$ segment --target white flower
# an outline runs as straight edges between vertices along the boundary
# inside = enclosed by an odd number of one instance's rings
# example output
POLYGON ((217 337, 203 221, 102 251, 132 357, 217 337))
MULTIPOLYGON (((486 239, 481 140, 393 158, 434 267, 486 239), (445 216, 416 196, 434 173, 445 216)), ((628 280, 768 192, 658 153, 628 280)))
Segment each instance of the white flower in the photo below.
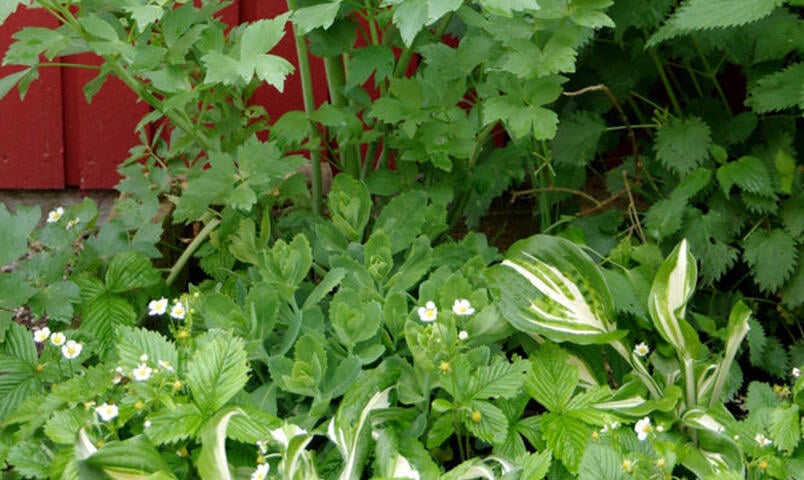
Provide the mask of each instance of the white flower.
POLYGON ((52 344, 58 347, 58 346, 62 346, 66 341, 66 336, 61 332, 56 332, 51 335, 50 339, 52 344))
POLYGON ((47 327, 42 327, 44 328, 34 330, 34 341, 37 343, 41 343, 47 340, 51 333, 50 329, 47 327))
POLYGON ((68 229, 68 230, 72 228, 80 222, 80 218, 76 217, 76 218, 69 220, 66 225, 66 229, 68 229))
POLYGON ((100 417, 102 421, 106 422, 111 420, 118 416, 119 410, 117 406, 114 404, 105 403, 95 408, 95 413, 100 417))
POLYGON ((267 464, 260 464, 255 471, 251 474, 251 480, 264 480, 267 476, 270 466, 267 464))
POLYGON ((755 437, 755 441, 762 447, 764 447, 768 446, 772 444, 772 441, 763 434, 762 433, 758 433, 755 437))
POLYGON ((265 455, 268 451, 267 442, 262 440, 258 440, 256 443, 257 446, 261 455, 265 455))
POLYGON ((421 321, 428 322, 434 321, 437 317, 437 309, 433 301, 427 301, 424 307, 418 307, 418 315, 421 321))
POLYGON ((638 421, 635 426, 634 429, 637 434, 639 440, 642 441, 646 439, 649 433, 651 433, 653 429, 651 425, 651 421, 649 417, 645 417, 638 421))
POLYGON ((152 424, 150 420, 145 420, 143 424, 144 428, 147 428, 151 427, 152 424))
POLYGON ((69 340, 62 346, 61 350, 64 357, 68 359, 73 359, 79 356, 82 350, 83 345, 73 340, 69 340))
POLYGON ((168 306, 168 300, 163 297, 158 300, 151 300, 148 304, 149 312, 149 316, 162 315, 166 313, 168 306))
POLYGON ((183 302, 177 301, 172 307, 170 311, 170 316, 176 319, 181 320, 185 318, 186 312, 183 302))
POLYGON ((158 362, 159 366, 170 372, 174 372, 174 369, 168 360, 159 360, 158 362))
POLYGON ((469 335, 467 331, 463 330, 459 332, 458 337, 460 340, 464 340, 468 339, 469 335))
POLYGON ((794 367, 791 372, 792 376, 796 378, 798 378, 801 376, 801 372, 800 368, 796 367, 794 367))
POLYGON ((635 354, 640 357, 644 357, 649 354, 650 350, 648 346, 645 342, 641 342, 634 347, 634 354, 635 354))
POLYGON ((54 210, 50 211, 47 218, 47 223, 52 223, 56 222, 60 220, 64 214, 64 210, 63 207, 59 207, 54 210))
POLYGON ((469 301, 465 299, 456 299, 452 307, 452 311, 457 315, 462 316, 470 315, 475 313, 475 309, 471 305, 469 301))
POLYGON ((146 353, 144 353, 140 355, 139 360, 140 362, 144 362, 143 363, 148 361, 149 357, 146 353))
POLYGON ((615 421, 614 422, 608 423, 604 425, 600 432, 604 434, 611 433, 611 432, 619 427, 619 422, 615 421))
POLYGON ((145 364, 141 364, 132 371, 132 377, 137 381, 145 381, 149 379, 151 375, 153 370, 145 364))

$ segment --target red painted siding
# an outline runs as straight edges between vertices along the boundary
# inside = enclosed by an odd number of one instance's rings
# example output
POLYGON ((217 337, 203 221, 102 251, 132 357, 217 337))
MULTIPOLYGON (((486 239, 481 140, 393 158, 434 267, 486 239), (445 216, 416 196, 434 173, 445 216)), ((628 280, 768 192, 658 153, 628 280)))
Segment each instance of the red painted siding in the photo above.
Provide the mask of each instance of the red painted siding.
MULTIPOLYGON (((111 78, 87 105, 83 91, 84 85, 96 75, 94 70, 42 68, 40 79, 33 83, 23 103, 13 91, 0 102, 0 189, 19 188, 59 189, 66 187, 78 187, 82 189, 112 188, 118 180, 117 165, 127 158, 129 149, 140 142, 133 128, 149 109, 117 79, 111 78)), ((283 93, 270 86, 259 87, 252 101, 266 107, 271 119, 275 120, 288 110, 304 108, 298 72, 287 79, 283 93)), ((238 0, 218 14, 222 20, 230 25, 262 18, 271 18, 287 10, 285 1, 267 0, 238 0)), ((21 10, 13 15, 0 29, 0 54, 4 55, 12 41, 11 34, 26 25, 56 25, 52 18, 40 10, 21 10)), ((311 57, 316 103, 320 104, 328 98, 323 63, 319 58, 311 57)), ((291 28, 288 24, 286 36, 273 52, 286 58, 298 65, 291 28)), ((65 61, 95 65, 100 61, 90 53, 67 57, 65 61)), ((0 68, 0 78, 14 71, 9 68, 0 68)))
MULTIPOLYGON (((0 189, 16 188, 43 189, 64 188, 64 165, 62 131, 61 72, 59 68, 41 68, 39 79, 32 84, 23 102, 15 89, 0 101, 0 189)), ((0 55, 4 56, 12 40, 10 36, 24 26, 52 26, 56 24, 50 17, 37 10, 21 10, 12 15, 0 29, 0 55)), ((0 67, 0 78, 19 70, 9 67, 0 67)))

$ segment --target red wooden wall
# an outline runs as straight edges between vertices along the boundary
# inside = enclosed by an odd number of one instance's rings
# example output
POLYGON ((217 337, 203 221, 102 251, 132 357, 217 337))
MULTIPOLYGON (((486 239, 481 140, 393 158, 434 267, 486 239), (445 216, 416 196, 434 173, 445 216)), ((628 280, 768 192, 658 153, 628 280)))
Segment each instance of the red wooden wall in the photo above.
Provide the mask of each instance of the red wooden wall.
MULTIPOLYGON (((61 189, 67 187, 77 187, 81 189, 110 189, 119 181, 116 169, 118 164, 128 157, 128 150, 139 142, 133 128, 149 108, 116 79, 109 80, 93 99, 91 104, 87 104, 83 92, 83 86, 96 72, 76 69, 40 68, 41 78, 33 82, 24 100, 20 101, 16 88, 0 101, 0 189, 61 189)), ((289 110, 303 108, 301 89, 298 74, 288 77, 282 95, 270 86, 261 87, 255 94, 255 101, 265 106, 272 120, 289 110)), ((229 25, 263 18, 271 18, 286 11, 286 2, 277 0, 237 0, 220 14, 229 25)), ((19 9, 0 28, 0 60, 13 40, 10 36, 25 25, 52 26, 54 21, 40 10, 19 9)), ((286 36, 272 52, 298 64, 290 24, 286 36)), ((316 98, 320 102, 326 99, 326 84, 320 60, 313 59, 313 74, 316 86, 316 98)), ((98 63, 89 53, 62 59, 66 62, 98 63)), ((12 67, 0 67, 0 78, 14 72, 12 67)))

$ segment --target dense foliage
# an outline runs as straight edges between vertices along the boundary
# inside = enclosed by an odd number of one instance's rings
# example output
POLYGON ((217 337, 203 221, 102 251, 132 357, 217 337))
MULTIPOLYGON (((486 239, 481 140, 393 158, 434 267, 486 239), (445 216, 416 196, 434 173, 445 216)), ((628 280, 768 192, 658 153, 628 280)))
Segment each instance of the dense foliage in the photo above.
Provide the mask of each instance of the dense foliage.
POLYGON ((3 60, 22 69, 0 80, 0 95, 36 88, 37 73, 64 55, 92 51, 104 61, 85 91, 89 99, 109 76, 117 76, 153 109, 140 125, 142 142, 123 165, 114 216, 103 220, 90 200, 43 214, 38 207, 0 210, 0 458, 6 478, 264 479, 365 478, 450 479, 801 478, 804 345, 804 217, 801 168, 804 28, 801 0, 446 0, 288 1, 288 14, 228 28, 215 17, 227 2, 166 0, 50 1, 1 0, 0 23, 21 5, 45 9, 60 21, 59 28, 24 27, 3 60), (249 99, 264 83, 280 92, 295 67, 272 52, 291 23, 307 108, 272 119, 249 99), (515 220, 541 234, 498 246, 479 231, 486 213, 505 197, 534 204, 532 216, 515 220), (330 101, 315 106, 308 62, 310 54, 325 59, 330 101))

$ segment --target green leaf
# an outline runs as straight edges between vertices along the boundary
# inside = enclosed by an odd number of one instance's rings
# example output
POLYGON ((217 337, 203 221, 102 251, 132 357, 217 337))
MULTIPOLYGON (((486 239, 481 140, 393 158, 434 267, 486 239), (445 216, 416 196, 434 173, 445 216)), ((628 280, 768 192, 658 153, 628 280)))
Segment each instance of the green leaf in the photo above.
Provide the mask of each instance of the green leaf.
POLYGON ((744 249, 743 258, 751 268, 754 280, 761 290, 767 292, 776 292, 792 274, 795 270, 798 258, 798 253, 795 240, 786 232, 780 229, 764 230, 757 230, 748 237, 743 245, 744 249))
POLYGON ((589 444, 583 454, 579 467, 579 480, 596 480, 600 479, 615 480, 622 480, 628 477, 622 467, 622 463, 620 455, 611 446, 595 442, 589 444))
POLYGON ((541 334, 556 341, 568 340, 579 343, 605 343, 622 336, 624 332, 617 331, 612 312, 614 307, 610 291, 598 266, 577 246, 566 239, 544 235, 536 235, 515 243, 509 250, 503 263, 488 269, 486 273, 492 291, 505 318, 516 328, 525 332, 541 334))
POLYGON ((175 405, 171 408, 164 408, 148 415, 147 420, 151 421, 151 426, 145 430, 145 434, 157 445, 163 445, 178 442, 190 438, 196 437, 204 422, 205 418, 201 413, 196 405, 189 403, 175 405))
POLYGON ((102 349, 110 346, 114 339, 114 331, 117 326, 126 325, 133 325, 136 319, 136 314, 130 303, 121 296, 109 293, 104 293, 85 304, 83 308, 81 330, 87 333, 98 341, 102 349))
POLYGON ((481 401, 473 401, 470 405, 471 412, 467 413, 464 418, 464 424, 471 433, 478 438, 494 445, 502 444, 506 439, 508 435, 508 421, 503 412, 497 407, 489 402, 481 401), (479 419, 476 413, 479 413, 479 419))
POLYGON ((797 447, 801 439, 801 422, 799 416, 799 406, 795 404, 787 404, 773 410, 770 416, 769 433, 774 444, 778 448, 786 451, 791 454, 797 447))
POLYGON ((226 432, 230 419, 236 415, 243 415, 242 409, 232 408, 220 412, 208 421, 201 434, 202 449, 197 462, 198 472, 203 480, 232 480, 232 476, 227 459, 226 448, 226 432))
POLYGON ((757 113, 764 113, 784 110, 802 104, 801 93, 804 89, 804 61, 792 65, 781 71, 763 76, 749 90, 749 95, 745 102, 750 107, 757 113))
POLYGON ((178 369, 178 355, 175 345, 158 332, 141 328, 119 327, 117 331, 118 335, 117 349, 119 365, 127 370, 132 369, 143 363, 140 358, 143 354, 147 355, 149 363, 160 365, 160 369, 167 368, 161 365, 164 361, 174 369, 178 369))
POLYGON ((764 196, 773 196, 775 190, 772 183, 769 171, 763 162, 758 158, 749 156, 745 156, 736 161, 728 163, 718 168, 716 175, 718 182, 726 195, 728 196, 730 190, 733 185, 739 186, 742 190, 764 196))
POLYGON ((79 431, 85 424, 91 420, 92 413, 86 409, 60 410, 54 413, 47 421, 44 427, 44 432, 50 440, 58 444, 67 445, 73 445, 79 431))
POLYGON ((804 303, 804 259, 804 245, 799 247, 798 256, 799 260, 797 269, 796 270, 789 279, 786 285, 781 289, 779 293, 783 303, 789 308, 795 308, 804 303))
POLYGON ((580 466, 582 456, 591 437, 591 429, 579 420, 570 416, 551 413, 542 415, 542 426, 544 438, 548 446, 562 462, 570 473, 577 474, 580 466))
POLYGON ((123 292, 135 289, 148 287, 159 283, 161 277, 157 270, 153 267, 150 260, 143 254, 139 252, 125 252, 115 256, 110 263, 105 276, 105 280, 109 291, 117 293, 123 292))
POLYGON ((47 447, 44 443, 35 441, 30 439, 15 444, 8 452, 7 462, 13 467, 13 471, 23 477, 44 479, 49 478, 48 468, 52 460, 48 453, 47 447))
POLYGON ((540 349, 536 357, 532 359, 533 366, 527 376, 525 387, 526 393, 550 411, 564 413, 578 383, 578 369, 569 363, 569 355, 555 345, 546 342, 540 349))
POLYGON ((708 157, 711 142, 710 135, 710 128, 704 121, 697 117, 690 117, 685 119, 673 118, 658 129, 655 146, 657 159, 664 167, 680 176, 683 176, 700 166, 703 161, 708 157))
POLYGON ((649 40, 647 46, 651 47, 681 34, 696 30, 738 26, 757 21, 771 14, 773 10, 781 4, 782 0, 688 0, 681 5, 663 27, 658 30, 649 40))
POLYGON ((499 398, 510 398, 516 396, 521 390, 527 374, 532 371, 529 364, 526 360, 518 359, 511 363, 499 357, 495 357, 491 365, 478 367, 469 379, 468 397, 476 399, 499 398))
POLYGON ((196 404, 204 415, 209 415, 217 411, 242 389, 248 379, 249 368, 247 362, 244 341, 227 333, 219 331, 211 331, 198 340, 200 346, 188 363, 186 379, 196 404))
POLYGON ((102 40, 113 42, 120 42, 119 37, 117 32, 114 27, 96 13, 91 13, 88 15, 79 17, 78 20, 84 30, 92 36, 102 40))
POLYGON ((505 17, 511 17, 514 11, 538 10, 540 8, 537 0, 480 0, 480 4, 485 10, 494 15, 505 17))
POLYGON ((645 226, 649 235, 654 239, 659 242, 674 235, 681 228, 685 210, 688 208, 687 200, 681 196, 674 195, 668 198, 656 201, 648 210, 645 214, 645 226))
POLYGON ((683 240, 674 249, 660 267, 654 279, 649 296, 649 311, 655 327, 664 339, 674 347, 678 353, 687 358, 693 358, 698 345, 698 337, 690 324, 684 319, 687 303, 696 289, 697 277, 697 268, 695 260, 689 250, 687 240, 683 240))
POLYGON ((556 113, 546 108, 534 105, 524 105, 516 98, 510 95, 501 95, 486 100, 483 105, 483 120, 486 125, 499 120, 503 121, 507 129, 515 139, 521 138, 531 135, 537 140, 550 140, 556 135, 559 120, 556 113))
POLYGON ((138 435, 126 440, 109 442, 85 459, 79 462, 92 470, 100 471, 116 480, 137 479, 145 480, 153 478, 175 479, 170 467, 153 445, 144 435, 138 435), (152 477, 156 472, 162 476, 152 477))
POLYGON ((414 241, 405 257, 405 261, 384 285, 388 293, 399 292, 405 292, 416 284, 429 272, 432 265, 433 251, 429 239, 425 236, 420 236, 414 241))
POLYGON ((335 20, 343 0, 332 0, 328 2, 300 8, 293 12, 291 19, 296 26, 298 35, 304 35, 317 28, 329 29, 335 20))
POLYGON ((45 314, 53 318, 66 322, 72 321, 73 313, 73 308, 72 304, 76 304, 80 302, 80 290, 76 284, 69 280, 65 280, 48 285, 40 290, 30 301, 29 305, 34 312, 41 315, 45 314))
POLYGON ((361 241, 364 230, 369 220, 372 204, 371 198, 368 190, 364 183, 355 179, 346 173, 335 176, 330 193, 327 198, 327 202, 330 209, 332 221, 335 227, 351 241, 361 241))
POLYGON ((27 249, 27 239, 38 223, 41 217, 41 211, 38 206, 29 208, 20 207, 14 216, 11 215, 6 207, 5 203, 0 204, 0 245, 4 245, 0 252, 0 266, 6 265, 17 259, 26 253, 27 249))
POLYGON ((4 23, 10 15, 14 13, 20 5, 27 6, 32 2, 29 0, 5 0, 2 2, 0 2, 0 26, 4 23))
POLYGON ((133 20, 136 22, 138 31, 143 32, 151 25, 160 20, 165 12, 163 8, 157 5, 132 5, 124 7, 124 9, 131 14, 133 20))
POLYGON ((382 324, 382 308, 379 302, 373 301, 368 301, 356 291, 349 288, 342 288, 333 296, 330 308, 330 319, 338 339, 341 343, 351 350, 356 344, 369 339, 373 337, 382 324))
POLYGON ((389 238, 391 246, 391 253, 395 254, 409 247, 420 234, 425 223, 425 218, 424 214, 426 209, 428 196, 425 192, 418 190, 412 190, 394 197, 383 209, 374 226, 374 230, 383 230, 389 238))
MULTIPOLYGON (((32 72, 31 68, 10 74, 0 79, 0 101, 24 78, 32 72)), ((5 205, 2 206, 5 208, 5 205)))
POLYGON ((548 449, 544 449, 540 452, 530 454, 526 457, 518 461, 522 466, 521 480, 539 480, 545 477, 549 470, 552 459, 552 451, 548 449))
POLYGON ((416 36, 422 28, 436 21, 446 14, 456 10, 463 4, 463 0, 384 0, 381 6, 396 5, 393 16, 393 22, 398 28, 403 41, 407 47, 412 45, 416 36))
POLYGON ((606 127, 600 115, 596 115, 588 112, 580 112, 560 120, 556 134, 552 141, 553 158, 557 165, 576 166, 585 166, 593 160, 596 152, 598 143, 606 127))

